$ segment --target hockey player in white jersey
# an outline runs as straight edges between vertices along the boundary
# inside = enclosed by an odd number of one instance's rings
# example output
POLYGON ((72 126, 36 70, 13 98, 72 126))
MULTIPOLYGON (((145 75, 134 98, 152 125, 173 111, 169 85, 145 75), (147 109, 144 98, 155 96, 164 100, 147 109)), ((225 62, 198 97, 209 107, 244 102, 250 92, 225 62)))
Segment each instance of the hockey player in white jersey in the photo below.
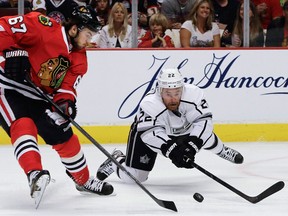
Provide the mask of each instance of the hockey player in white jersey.
MULTIPOLYGON (((192 84, 185 84, 181 74, 177 68, 170 68, 161 70, 158 78, 155 90, 151 90, 143 99, 140 104, 140 107, 130 130, 126 152, 126 156, 119 150, 114 150, 112 154, 125 168, 141 182, 147 180, 149 173, 153 168, 157 155, 160 154, 170 159, 175 166, 186 168, 193 168, 190 160, 194 161, 195 155, 201 149, 208 150, 231 162, 238 164, 243 163, 243 156, 238 152, 224 145, 213 131, 212 114, 202 89, 192 84)), ((127 182, 131 182, 131 179, 124 173, 108 158, 99 168, 97 172, 97 176, 100 180, 104 180, 115 171, 120 179, 127 182)))

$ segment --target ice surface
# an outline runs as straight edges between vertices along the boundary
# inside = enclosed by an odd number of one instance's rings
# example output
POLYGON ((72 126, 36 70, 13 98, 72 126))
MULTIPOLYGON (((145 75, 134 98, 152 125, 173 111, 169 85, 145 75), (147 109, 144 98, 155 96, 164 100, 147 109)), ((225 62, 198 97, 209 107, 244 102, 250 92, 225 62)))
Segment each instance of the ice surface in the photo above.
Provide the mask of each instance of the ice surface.
MULTIPOLYGON (((114 174, 106 180, 115 187, 116 196, 105 197, 92 195, 87 196, 79 194, 71 180, 66 176, 64 167, 55 151, 46 145, 40 145, 44 169, 48 169, 56 182, 48 185, 41 204, 36 211, 33 201, 30 197, 27 179, 15 158, 13 154, 13 148, 9 145, 0 146, 0 169, 1 173, 0 184, 0 215, 43 216, 54 216, 63 215, 76 216, 113 215, 117 216, 124 215, 162 215, 229 216, 266 216, 288 216, 288 187, 286 186, 280 191, 256 204, 252 204, 194 168, 190 170, 176 168, 169 160, 159 155, 155 166, 148 179, 143 185, 158 199, 174 201, 178 209, 178 213, 161 207, 136 184, 126 184, 120 181, 114 174), (192 197, 196 191, 205 197, 202 203, 197 202, 192 197)), ((249 196, 256 196, 276 182, 282 179, 288 186, 288 143, 274 142, 255 142, 253 143, 225 143, 229 146, 241 152, 244 157, 244 164, 236 165, 224 160, 210 152, 203 150, 196 156, 196 163, 249 196)), ((106 158, 93 144, 84 144, 83 149, 92 175, 94 175, 98 167, 106 158)), ((118 148, 125 152, 126 145, 122 144, 106 144, 102 146, 111 153, 114 148, 118 148)))

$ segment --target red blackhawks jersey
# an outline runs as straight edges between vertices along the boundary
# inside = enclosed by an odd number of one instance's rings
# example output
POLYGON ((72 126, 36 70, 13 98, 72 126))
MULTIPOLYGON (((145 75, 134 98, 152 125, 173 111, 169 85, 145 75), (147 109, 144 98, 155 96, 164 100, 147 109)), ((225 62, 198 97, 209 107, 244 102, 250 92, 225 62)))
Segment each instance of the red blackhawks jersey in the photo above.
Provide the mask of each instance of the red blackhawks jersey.
MULTIPOLYGON (((32 12, 22 16, 8 16, 0 18, 0 53, 7 49, 16 48, 25 49, 28 53, 31 66, 30 76, 33 82, 46 93, 54 96, 54 101, 56 101, 60 98, 65 99, 76 100, 76 87, 80 80, 87 70, 87 66, 86 49, 74 50, 68 42, 64 27, 57 23, 56 21, 37 12, 32 12)), ((5 60, 0 58, 0 88, 5 88, 14 89, 22 94, 32 98, 38 99, 42 98, 26 83, 18 83, 3 76, 5 60)))

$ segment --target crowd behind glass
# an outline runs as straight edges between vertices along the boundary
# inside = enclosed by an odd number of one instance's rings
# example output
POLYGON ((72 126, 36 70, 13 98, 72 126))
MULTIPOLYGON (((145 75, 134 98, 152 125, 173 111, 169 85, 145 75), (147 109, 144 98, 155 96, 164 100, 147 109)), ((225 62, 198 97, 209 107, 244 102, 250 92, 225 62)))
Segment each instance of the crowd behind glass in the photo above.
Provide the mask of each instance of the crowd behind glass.
MULTIPOLYGON (((244 23, 244 4, 243 0, 136 0, 138 12, 138 20, 137 39, 139 48, 161 48, 172 47, 179 48, 202 47, 243 47, 244 23)), ((90 5, 97 13, 99 22, 101 26, 100 31, 93 37, 89 47, 98 48, 132 48, 132 9, 134 1, 130 0, 24 0, 25 13, 32 11, 37 11, 46 15, 56 20, 60 23, 69 18, 72 9, 77 5, 90 5)), ((288 44, 288 0, 247 0, 249 5, 249 47, 286 47, 288 44)), ((18 0, 0 0, 0 16, 13 15, 18 11, 11 8, 17 9, 18 0)))

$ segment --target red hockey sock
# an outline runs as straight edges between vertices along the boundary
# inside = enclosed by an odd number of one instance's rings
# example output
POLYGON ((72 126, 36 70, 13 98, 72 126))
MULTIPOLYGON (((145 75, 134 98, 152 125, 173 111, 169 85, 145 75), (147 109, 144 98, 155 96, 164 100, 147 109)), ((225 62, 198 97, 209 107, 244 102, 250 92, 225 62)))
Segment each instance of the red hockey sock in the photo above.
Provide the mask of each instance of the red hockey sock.
POLYGON ((77 136, 74 134, 67 142, 60 144, 54 145, 53 147, 58 153, 60 157, 62 162, 67 170, 71 175, 74 180, 77 184, 82 185, 86 183, 88 181, 89 177, 89 171, 87 166, 85 157, 82 151, 81 152, 81 147, 77 136))
POLYGON ((30 171, 33 170, 42 170, 41 156, 38 148, 37 141, 37 129, 32 119, 24 117, 17 120, 13 122, 10 128, 11 141, 14 148, 14 154, 20 165, 26 174, 30 171))

